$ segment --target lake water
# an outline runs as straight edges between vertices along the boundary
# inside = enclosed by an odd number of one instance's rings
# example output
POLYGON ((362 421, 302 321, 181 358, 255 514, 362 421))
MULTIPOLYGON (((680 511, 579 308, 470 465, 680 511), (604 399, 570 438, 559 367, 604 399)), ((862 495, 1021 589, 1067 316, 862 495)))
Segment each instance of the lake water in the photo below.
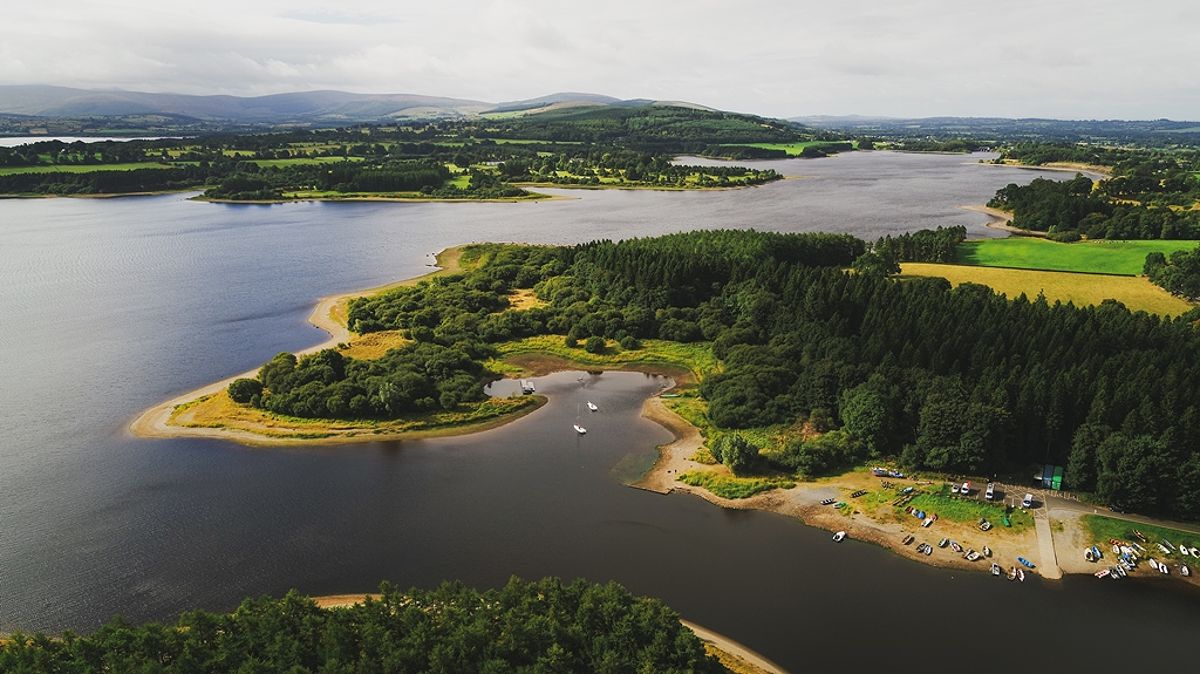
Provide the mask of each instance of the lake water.
POLYGON ((110 141, 153 140, 172 137, 154 136, 131 137, 93 136, 13 136, 11 137, 0 137, 0 147, 14 147, 27 144, 57 140, 66 143, 82 142, 87 143, 110 141))
POLYGON ((666 430, 637 416, 642 401, 664 383, 647 375, 611 372, 579 382, 571 372, 538 380, 551 402, 529 417, 492 432, 458 438, 288 450, 253 449, 211 439, 146 440, 129 437, 124 426, 146 406, 325 338, 304 321, 317 297, 422 273, 428 253, 459 242, 497 240, 561 243, 656 234, 698 227, 743 226, 790 231, 847 231, 867 237, 941 224, 965 224, 979 237, 995 234, 958 205, 984 202, 1000 185, 1031 180, 1036 172, 974 165, 957 156, 856 153, 823 160, 769 163, 796 178, 755 189, 704 193, 555 191, 578 199, 524 204, 303 204, 234 206, 190 202, 181 195, 103 200, 0 200, 0 629, 89 629, 118 612, 134 620, 171 619, 185 608, 231 609, 242 597, 296 588, 311 595, 372 590, 382 580, 424 587, 452 577, 480 586, 501 584, 510 574, 617 580, 638 592, 659 596, 690 619, 735 638, 798 673, 806 666, 945 666, 944 657, 975 669, 1180 662, 1178 647, 1200 627, 1200 599, 1161 583, 1101 583, 1089 577, 1044 587, 933 569, 856 542, 833 546, 826 533, 768 513, 724 511, 688 495, 661 496, 621 486, 611 469, 669 439, 666 430), (581 415, 590 434, 579 439, 569 427, 581 415), (593 415, 578 410, 588 398, 602 409, 593 415))

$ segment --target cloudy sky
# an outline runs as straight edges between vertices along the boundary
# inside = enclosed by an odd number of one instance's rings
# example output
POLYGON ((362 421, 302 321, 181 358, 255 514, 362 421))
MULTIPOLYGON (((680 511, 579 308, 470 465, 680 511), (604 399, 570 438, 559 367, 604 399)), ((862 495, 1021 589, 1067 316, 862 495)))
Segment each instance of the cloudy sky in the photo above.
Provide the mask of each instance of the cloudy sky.
POLYGON ((598 2, 531 0, 376 1, 242 0, 47 0, 32 2, 5 2, 0 43, 0 84, 44 83, 97 88, 250 95, 319 88, 364 92, 417 93, 497 101, 520 99, 558 91, 584 91, 620 96, 692 101, 722 108, 776 116, 818 114, 1047 116, 1069 118, 1200 118, 1200 3, 1196 0, 687 0, 602 0, 598 2))

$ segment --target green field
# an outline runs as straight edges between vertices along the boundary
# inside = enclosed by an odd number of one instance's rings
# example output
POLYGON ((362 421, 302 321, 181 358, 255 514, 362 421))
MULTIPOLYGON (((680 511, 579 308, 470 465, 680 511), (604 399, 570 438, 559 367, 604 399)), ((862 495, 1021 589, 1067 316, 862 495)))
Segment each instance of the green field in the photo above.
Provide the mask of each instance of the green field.
POLYGON ((815 141, 800 141, 788 143, 728 143, 723 145, 728 146, 753 147, 758 148, 776 150, 784 150, 790 156, 798 156, 802 154, 806 148, 813 147, 823 147, 851 141, 815 141))
POLYGON ((30 173, 85 173, 99 171, 125 171, 139 169, 159 169, 172 168, 172 165, 158 162, 138 162, 133 163, 98 164, 92 165, 50 165, 34 166, 0 167, 0 175, 10 175, 30 173))
POLYGON ((261 159, 245 160, 249 163, 253 163, 261 167, 277 167, 301 165, 330 164, 340 163, 348 161, 353 162, 362 161, 363 157, 335 157, 319 156, 317 157, 298 157, 279 159, 261 159))
MULTIPOLYGON (((917 494, 909 503, 914 509, 937 515, 950 521, 974 523, 981 518, 987 519, 997 526, 1002 526, 1002 519, 1006 510, 1005 506, 995 503, 969 498, 956 497, 951 493, 949 485, 942 485, 937 491, 917 494)), ((1026 511, 1017 508, 1009 514, 1012 530, 1019 532, 1032 527, 1034 518, 1026 511)))
POLYGON ((944 277, 956 286, 962 283, 975 283, 988 286, 1012 299, 1024 293, 1031 301, 1041 292, 1049 302, 1072 302, 1077 306, 1098 305, 1106 299, 1116 299, 1131 310, 1170 316, 1178 315, 1191 309, 1192 305, 1157 286, 1144 277, 1118 276, 980 266, 921 263, 903 263, 902 277, 944 277))
POLYGON ((1087 272, 1135 276, 1141 274, 1146 255, 1152 252, 1170 253, 1175 251, 1191 249, 1197 245, 1197 241, 1175 240, 1101 240, 1061 243, 1033 237, 1012 237, 1008 238, 964 242, 959 249, 959 262, 968 265, 1056 271, 1087 272))

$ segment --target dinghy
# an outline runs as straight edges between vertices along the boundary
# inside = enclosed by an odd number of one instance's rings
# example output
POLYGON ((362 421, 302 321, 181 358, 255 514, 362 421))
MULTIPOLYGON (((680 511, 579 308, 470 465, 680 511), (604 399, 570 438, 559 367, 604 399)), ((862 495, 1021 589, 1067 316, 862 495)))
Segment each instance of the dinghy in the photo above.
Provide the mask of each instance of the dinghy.
POLYGON ((1016 567, 1012 567, 1008 575, 1008 580, 1012 581, 1016 579, 1017 575, 1017 571, 1016 567))
POLYGON ((830 505, 836 502, 836 498, 826 498, 819 503, 822 505, 830 505))
POLYGON ((1200 548, 1193 546, 1189 548, 1190 554, 1194 557, 1200 558, 1200 548))
POLYGON ((1102 579, 1110 575, 1110 569, 1103 569, 1094 573, 1094 575, 1098 578, 1102 579))
POLYGON ((1027 567, 1031 569, 1036 568, 1035 564, 1029 560, 1023 557, 1018 557, 1018 562, 1027 567))
POLYGON ((989 559, 992 555, 992 552, 990 548, 986 546, 982 547, 982 551, 985 557, 989 557, 989 559))
POLYGON ((1018 567, 1016 569, 1017 573, 1017 577, 1020 582, 1025 582, 1025 574, 1024 570, 1018 567))
POLYGON ((909 545, 914 539, 915 538, 911 535, 907 535, 903 538, 902 543, 904 545, 909 545))
POLYGON ((949 539, 948 538, 944 538, 938 543, 938 547, 943 548, 947 547, 949 543, 949 539))
POLYGON ((966 553, 965 558, 968 561, 975 561, 980 558, 980 554, 972 549, 966 553))
POLYGON ((832 539, 835 542, 841 542, 846 537, 847 533, 844 531, 839 531, 835 533, 832 539))
POLYGON ((1165 554, 1170 554, 1170 550, 1165 546, 1161 543, 1157 544, 1157 545, 1161 551, 1165 554))
POLYGON ((963 548, 956 542, 951 540, 950 547, 957 553, 963 553, 963 548))
POLYGON ((1090 548, 1089 549, 1085 549, 1084 554, 1085 560, 1089 562, 1096 562, 1095 558, 1090 548))
POLYGON ((1091 548, 1094 557, 1097 561, 1102 558, 1102 553, 1097 546, 1093 545, 1091 548))
POLYGON ((993 562, 990 567, 992 576, 1000 576, 1002 572, 1001 568, 997 563, 993 562))
POLYGON ((1191 574, 1189 567, 1185 564, 1180 566, 1180 571, 1181 575, 1188 578, 1191 574))
POLYGON ((578 424, 574 424, 573 427, 576 433, 580 435, 583 435, 587 433, 586 429, 578 424))
POLYGON ((586 405, 591 412, 595 412, 598 411, 598 407, 592 402, 591 401, 587 401, 586 405))

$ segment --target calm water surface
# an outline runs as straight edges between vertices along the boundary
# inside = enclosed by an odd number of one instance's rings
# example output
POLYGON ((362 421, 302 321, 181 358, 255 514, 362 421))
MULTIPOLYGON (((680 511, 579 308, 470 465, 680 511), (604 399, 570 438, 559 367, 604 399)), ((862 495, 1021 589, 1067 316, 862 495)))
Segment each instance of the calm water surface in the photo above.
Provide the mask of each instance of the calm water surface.
POLYGON ((230 609, 243 596, 299 589, 312 595, 370 590, 382 579, 424 587, 452 577, 480 586, 501 584, 511 574, 617 579, 635 591, 660 596, 684 615, 753 647, 797 672, 807 665, 868 666, 964 657, 973 669, 1030 666, 1051 652, 1077 666, 1179 661, 1178 646, 1200 626, 1200 600, 1158 584, 1100 583, 1087 577, 1044 588, 925 568, 863 543, 832 544, 825 533, 772 514, 723 511, 688 495, 661 496, 620 486, 611 469, 669 439, 666 430, 637 416, 642 401, 664 383, 653 376, 612 372, 578 381, 574 372, 539 380, 552 402, 531 416, 492 432, 459 438, 294 450, 252 449, 210 439, 145 440, 128 437, 124 427, 140 410, 166 397, 259 364, 278 351, 303 348, 325 337, 304 321, 317 297, 421 273, 429 252, 465 241, 502 240, 559 243, 655 234, 701 227, 745 226, 786 231, 847 231, 866 237, 936 225, 965 224, 979 237, 993 234, 958 205, 983 202, 1002 184, 1032 180, 1034 171, 969 165, 964 157, 861 152, 819 161, 770 162, 795 178, 761 188, 712 193, 558 192, 578 199, 532 204, 292 204, 276 206, 219 206, 173 196, 101 200, 52 199, 0 201, 0 629, 89 629, 117 612, 136 620, 170 619, 186 608, 230 609), (579 439, 569 427, 579 415, 591 432, 579 439), (1119 649, 1096 646, 1107 634, 1119 635, 1119 649), (600 405, 600 413, 578 412, 588 398, 600 405))

